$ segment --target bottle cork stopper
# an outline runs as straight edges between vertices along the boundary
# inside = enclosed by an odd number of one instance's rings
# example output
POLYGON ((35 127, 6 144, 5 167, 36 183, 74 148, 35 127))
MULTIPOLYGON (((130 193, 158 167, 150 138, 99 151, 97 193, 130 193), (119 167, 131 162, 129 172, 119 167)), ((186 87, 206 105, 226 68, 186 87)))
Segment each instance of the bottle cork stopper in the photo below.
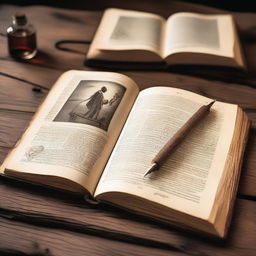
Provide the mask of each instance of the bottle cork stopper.
POLYGON ((25 13, 21 12, 16 12, 13 16, 14 21, 18 24, 16 25, 25 25, 27 23, 27 19, 25 13))

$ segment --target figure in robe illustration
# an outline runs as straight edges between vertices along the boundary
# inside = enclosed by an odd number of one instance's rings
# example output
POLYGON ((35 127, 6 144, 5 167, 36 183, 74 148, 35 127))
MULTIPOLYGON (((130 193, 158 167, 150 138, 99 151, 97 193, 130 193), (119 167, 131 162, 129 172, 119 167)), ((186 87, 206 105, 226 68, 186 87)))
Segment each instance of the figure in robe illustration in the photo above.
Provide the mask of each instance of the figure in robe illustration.
POLYGON ((75 112, 78 107, 82 105, 83 105, 83 108, 85 108, 86 112, 82 115, 86 118, 97 121, 99 116, 99 114, 104 104, 108 104, 108 100, 104 98, 104 95, 103 95, 107 90, 107 89, 104 85, 101 89, 96 92, 90 97, 87 99, 80 102, 79 103, 70 113, 71 120, 74 118, 76 113, 75 112), (85 106, 84 105, 85 102, 87 102, 85 106))
POLYGON ((107 90, 107 89, 104 85, 101 89, 96 92, 90 97, 88 102, 86 105, 86 106, 88 110, 84 115, 86 117, 97 120, 100 112, 102 108, 103 105, 108 103, 108 100, 104 99, 104 97, 103 92, 104 94, 107 90))

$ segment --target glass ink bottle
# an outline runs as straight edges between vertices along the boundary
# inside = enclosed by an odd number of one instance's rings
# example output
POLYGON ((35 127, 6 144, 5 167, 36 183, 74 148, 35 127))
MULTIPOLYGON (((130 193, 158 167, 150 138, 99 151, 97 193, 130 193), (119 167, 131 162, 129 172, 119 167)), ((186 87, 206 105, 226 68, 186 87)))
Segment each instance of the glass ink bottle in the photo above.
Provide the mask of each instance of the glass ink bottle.
POLYGON ((14 58, 27 60, 32 58, 36 55, 37 51, 36 38, 36 31, 33 25, 29 23, 28 22, 26 15, 23 13, 18 12, 13 15, 12 19, 12 23, 7 29, 7 34, 8 44, 9 54, 14 58))

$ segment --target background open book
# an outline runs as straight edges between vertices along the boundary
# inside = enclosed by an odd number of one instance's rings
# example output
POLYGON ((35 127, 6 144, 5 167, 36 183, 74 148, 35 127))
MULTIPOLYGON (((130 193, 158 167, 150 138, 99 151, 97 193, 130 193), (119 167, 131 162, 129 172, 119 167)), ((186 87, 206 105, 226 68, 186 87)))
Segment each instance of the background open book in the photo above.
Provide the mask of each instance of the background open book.
POLYGON ((120 74, 107 72, 69 71, 62 75, 56 83, 37 113, 27 130, 1 167, 1 172, 9 176, 76 192, 123 207, 144 215, 185 228, 201 231, 224 238, 227 231, 239 178, 240 167, 249 125, 248 119, 242 110, 236 105, 218 102, 214 104, 209 115, 198 125, 177 149, 159 171, 146 180, 143 176, 153 157, 165 143, 201 105, 209 103, 211 99, 186 91, 169 87, 153 87, 139 92, 138 87, 129 77, 120 74))
POLYGON ((126 64, 133 63, 134 67, 140 63, 153 65, 155 63, 164 66, 178 64, 216 65, 239 68, 245 68, 245 66, 235 24, 231 15, 207 15, 191 13, 177 13, 172 15, 166 20, 158 15, 149 13, 116 9, 107 9, 104 14, 86 58, 86 63, 90 65, 107 65, 107 63, 115 62, 126 64))

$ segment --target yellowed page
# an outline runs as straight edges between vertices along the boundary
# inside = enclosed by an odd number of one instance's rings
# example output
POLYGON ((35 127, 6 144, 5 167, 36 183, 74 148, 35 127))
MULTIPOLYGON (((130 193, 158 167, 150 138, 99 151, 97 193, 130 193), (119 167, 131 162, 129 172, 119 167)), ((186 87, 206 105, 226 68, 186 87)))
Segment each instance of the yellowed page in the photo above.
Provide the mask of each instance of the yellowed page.
POLYGON ((120 74, 108 72, 68 71, 61 76, 47 97, 33 121, 22 138, 19 144, 4 163, 0 170, 5 168, 26 173, 57 176, 69 179, 81 185, 90 191, 94 190, 106 162, 118 137, 124 123, 138 92, 136 84, 128 77, 120 74))
POLYGON ((166 206, 185 213, 206 219, 208 218, 213 204, 218 185, 220 181, 226 160, 233 132, 236 116, 237 106, 218 102, 214 104, 209 115, 190 133, 160 169, 149 177, 143 178, 144 173, 151 165, 151 161, 161 148, 168 140, 202 104, 207 104, 211 99, 183 90, 164 87, 155 87, 142 91, 139 95, 104 172, 96 191, 96 195, 111 191, 126 192, 166 206))
POLYGON ((191 13, 178 13, 169 17, 166 24, 166 36, 164 48, 164 58, 171 54, 181 52, 204 53, 229 57, 234 57, 234 46, 236 38, 235 35, 235 29, 231 15, 207 15, 191 13))
POLYGON ((113 51, 128 50, 146 50, 154 52, 161 55, 162 49, 163 25, 165 24, 165 20, 161 16, 144 12, 126 10, 118 9, 107 9, 104 14, 87 56, 88 59, 96 55, 97 50, 109 50, 113 51))

